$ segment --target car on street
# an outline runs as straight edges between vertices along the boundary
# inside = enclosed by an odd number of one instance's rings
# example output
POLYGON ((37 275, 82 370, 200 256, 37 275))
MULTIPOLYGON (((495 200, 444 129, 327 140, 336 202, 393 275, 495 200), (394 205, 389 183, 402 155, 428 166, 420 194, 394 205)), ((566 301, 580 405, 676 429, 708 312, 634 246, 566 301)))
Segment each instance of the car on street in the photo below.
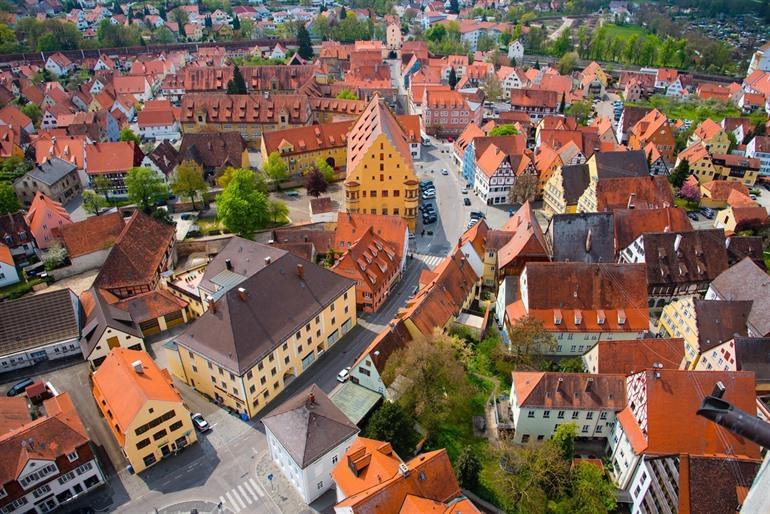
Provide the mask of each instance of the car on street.
POLYGON ((422 220, 425 225, 431 224, 436 222, 438 217, 434 214, 424 214, 422 220))
POLYGON ((426 191, 421 196, 423 200, 426 200, 435 199, 435 191, 432 192, 426 191))
POLYGON ((431 180, 427 180, 425 181, 421 181, 419 185, 420 189, 423 190, 434 186, 433 181, 431 180))
POLYGON ((713 219, 715 216, 715 212, 713 209, 709 208, 705 207, 707 208, 702 208, 700 211, 701 214, 708 219, 713 219))
POLYGON ((697 213, 693 212, 689 212, 687 215, 689 219, 690 219, 693 221, 699 221, 700 218, 698 217, 697 213))
POLYGON ((441 171, 442 175, 446 176, 447 174, 448 176, 448 170, 445 168, 444 167, 441 171))
POLYGON ((485 216, 483 212, 479 211, 472 211, 470 214, 470 218, 473 219, 481 219, 485 218, 485 216))
POLYGON ((466 206, 470 206, 471 204, 471 202, 469 198, 468 197, 464 197, 463 200, 464 205, 466 206))
POLYGON ((23 378, 18 382, 11 387, 6 394, 10 397, 19 395, 25 392, 26 388, 34 383, 31 378, 23 378))
POLYGON ((469 190, 469 188, 468 186, 464 186, 461 190, 461 193, 464 194, 468 194, 469 190))
POLYGON ((336 378, 338 382, 343 383, 347 381, 349 379, 351 367, 347 367, 343 369, 338 373, 336 378))
POLYGON ((206 432, 211 430, 211 426, 204 418, 201 413, 196 413, 191 416, 191 418, 196 429, 201 432, 206 432))
POLYGON ((299 197, 299 192, 297 191, 289 191, 285 194, 289 197, 295 198, 299 197))

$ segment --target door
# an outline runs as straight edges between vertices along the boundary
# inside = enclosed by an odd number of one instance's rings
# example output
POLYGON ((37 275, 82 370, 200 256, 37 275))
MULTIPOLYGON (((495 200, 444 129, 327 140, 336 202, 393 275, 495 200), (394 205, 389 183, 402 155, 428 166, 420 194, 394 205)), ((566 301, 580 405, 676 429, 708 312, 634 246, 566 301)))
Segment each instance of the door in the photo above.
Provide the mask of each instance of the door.
POLYGON ((119 338, 117 336, 113 336, 108 338, 107 341, 108 346, 110 350, 112 349, 120 346, 119 338))
POLYGON ((167 457, 170 453, 170 449, 169 449, 168 445, 164 445, 159 449, 161 449, 162 455, 163 458, 167 457))

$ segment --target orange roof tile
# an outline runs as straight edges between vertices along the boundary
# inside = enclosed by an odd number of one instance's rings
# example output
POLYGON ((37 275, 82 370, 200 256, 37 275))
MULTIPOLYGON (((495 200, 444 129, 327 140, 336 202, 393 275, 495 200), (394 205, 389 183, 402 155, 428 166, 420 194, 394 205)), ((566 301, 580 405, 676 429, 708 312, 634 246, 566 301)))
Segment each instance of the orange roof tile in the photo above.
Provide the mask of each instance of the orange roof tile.
POLYGON ((692 135, 703 141, 707 141, 717 136, 724 129, 720 125, 710 118, 708 118, 698 125, 692 135))
POLYGON ((16 264, 11 253, 10 248, 6 245, 0 242, 0 262, 13 266, 16 264))
POLYGON ((684 357, 684 344, 682 339, 649 338, 645 339, 621 341, 600 341, 594 349, 598 352, 597 359, 597 367, 588 371, 592 373, 613 373, 627 375, 645 369, 652 368, 653 364, 660 363, 667 369, 678 369, 684 357))
POLYGON ((741 181, 725 180, 715 180, 706 183, 701 186, 705 196, 709 197, 715 200, 726 201, 733 191, 748 197, 749 193, 748 189, 741 181))
POLYGON ((347 164, 346 168, 348 175, 357 170, 358 166, 374 142, 383 133, 393 146, 397 150, 409 169, 413 168, 413 163, 407 137, 402 126, 390 109, 379 95, 375 95, 348 134, 347 164))
POLYGON ((85 151, 86 155, 86 172, 90 175, 97 174, 124 173, 141 163, 143 157, 143 153, 136 143, 132 141, 121 141, 119 142, 111 142, 97 143, 86 145, 85 151))
POLYGON ((353 125, 353 121, 346 121, 290 128, 282 130, 266 131, 261 135, 268 155, 275 151, 283 154, 290 155, 319 151, 327 149, 345 147, 347 143, 347 134, 353 125))
POLYGON ((90 217, 70 225, 66 225, 58 229, 58 235, 63 239, 64 245, 67 249, 69 257, 73 258, 93 252, 110 248, 122 232, 125 225, 121 212, 115 212, 98 216, 90 217))
POLYGON ((338 488, 345 497, 364 491, 397 474, 401 460, 394 451, 390 443, 362 437, 358 437, 346 452, 339 465, 333 469, 332 476, 338 488))

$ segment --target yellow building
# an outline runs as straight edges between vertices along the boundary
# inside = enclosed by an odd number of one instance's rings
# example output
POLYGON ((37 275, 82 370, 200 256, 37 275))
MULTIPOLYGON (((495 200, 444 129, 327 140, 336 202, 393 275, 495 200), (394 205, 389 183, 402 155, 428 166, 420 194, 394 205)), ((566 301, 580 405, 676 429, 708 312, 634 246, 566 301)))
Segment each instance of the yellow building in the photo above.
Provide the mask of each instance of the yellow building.
POLYGON ((316 160, 320 158, 328 163, 332 168, 339 169, 345 165, 347 152, 347 133, 353 125, 353 121, 344 121, 265 132, 261 136, 261 150, 263 161, 266 161, 271 153, 278 152, 286 163, 290 174, 305 173, 312 169, 316 160))
POLYGON ((676 300, 665 306, 658 322, 657 331, 659 335, 684 339, 684 357, 681 369, 696 369, 698 362, 706 352, 738 335, 747 336, 747 322, 751 309, 752 301, 742 301, 702 300, 693 296, 687 296, 676 300))
POLYGON ((677 159, 675 166, 679 166, 681 162, 685 160, 688 162, 691 174, 697 178, 699 184, 703 184, 712 181, 718 173, 712 161, 711 156, 705 146, 701 143, 697 142, 679 153, 677 159))
POLYGON ((700 123, 693 132, 688 141, 688 146, 701 142, 710 154, 725 154, 729 152, 730 140, 727 131, 724 130, 721 125, 709 118, 700 123))
POLYGON ((388 215, 398 215, 405 219, 411 231, 415 230, 416 215, 418 202, 418 181, 415 174, 408 138, 403 127, 379 96, 375 95, 348 135, 347 150, 347 177, 345 183, 346 200, 345 205, 347 211, 364 213, 388 215))
POLYGON ((646 156, 643 150, 628 151, 596 152, 590 157, 586 163, 588 167, 588 183, 578 200, 576 212, 597 212, 597 186, 600 180, 611 179, 625 179, 649 176, 649 169, 646 156))
POLYGON ((165 369, 160 369, 146 352, 115 347, 92 376, 92 391, 97 404, 134 472, 140 472, 196 441, 197 437, 188 411, 165 369))
POLYGON ((206 312, 177 337, 174 344, 166 346, 171 371, 183 381, 221 405, 253 417, 289 383, 310 366, 317 357, 332 346, 356 325, 355 282, 275 247, 235 238, 208 267, 198 286, 199 295, 207 305, 206 312))

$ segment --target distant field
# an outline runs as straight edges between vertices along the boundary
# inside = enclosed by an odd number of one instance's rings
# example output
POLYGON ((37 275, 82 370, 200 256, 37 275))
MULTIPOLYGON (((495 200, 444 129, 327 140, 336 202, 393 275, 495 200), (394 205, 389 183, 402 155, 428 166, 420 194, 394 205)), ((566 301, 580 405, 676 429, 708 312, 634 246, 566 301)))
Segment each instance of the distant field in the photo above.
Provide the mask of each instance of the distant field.
POLYGON ((607 30, 608 36, 612 36, 616 38, 622 38, 624 39, 629 38, 635 34, 641 36, 646 35, 647 33, 646 29, 638 25, 630 25, 620 26, 613 24, 606 24, 602 26, 607 30))
MULTIPOLYGON (((701 100, 694 96, 686 99, 677 99, 660 95, 654 95, 646 101, 633 103, 628 105, 637 105, 656 108, 672 119, 687 119, 697 123, 709 118, 719 122, 725 117, 736 117, 743 116, 739 109, 733 105, 711 100, 701 100)), ((763 112, 759 111, 746 116, 754 123, 767 121, 767 117, 763 112)))

